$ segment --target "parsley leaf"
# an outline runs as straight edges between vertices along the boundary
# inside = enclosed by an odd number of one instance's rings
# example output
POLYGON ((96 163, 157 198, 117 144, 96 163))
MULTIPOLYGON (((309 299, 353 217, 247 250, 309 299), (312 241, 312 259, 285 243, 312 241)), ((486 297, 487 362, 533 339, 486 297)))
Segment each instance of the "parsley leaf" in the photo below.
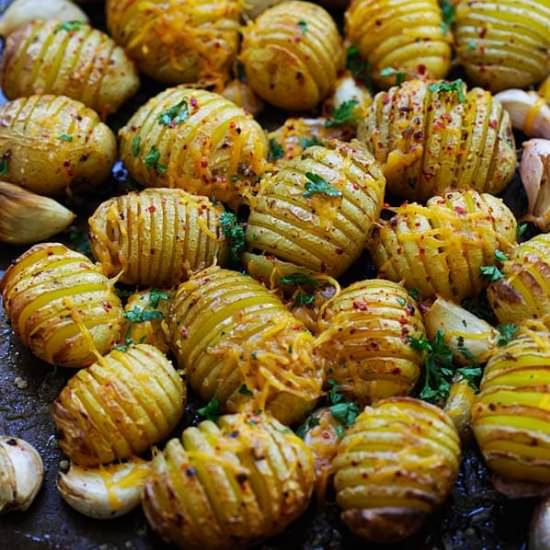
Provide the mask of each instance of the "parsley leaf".
POLYGON ((415 288, 412 288, 408 290, 409 297, 410 296, 416 301, 418 301, 421 296, 419 290, 415 288))
POLYGON ((169 300, 169 294, 165 291, 154 288, 152 288, 149 294, 149 303, 152 308, 157 308, 161 300, 169 300))
POLYGON ((483 278, 484 278, 491 282, 496 282, 504 277, 503 273, 495 266, 480 266, 480 272, 483 278))
POLYGON ((56 33, 60 31, 73 32, 79 30, 83 25, 84 27, 85 23, 81 21, 77 21, 73 20, 74 21, 69 21, 62 23, 56 27, 55 31, 56 33))
POLYGON ((86 232, 74 226, 69 228, 69 232, 68 236, 73 249, 87 256, 91 256, 92 251, 90 242, 88 236, 86 232))
POLYGON ((147 168, 156 170, 159 173, 166 173, 167 167, 159 162, 160 160, 160 153, 159 149, 154 145, 144 158, 144 162, 147 168))
POLYGON ((450 82, 446 81, 442 81, 430 84, 428 88, 430 92, 435 93, 457 93, 457 98, 460 103, 464 103, 466 99, 464 88, 464 82, 460 79, 450 82))
POLYGON ((160 114, 158 118, 158 122, 160 125, 169 126, 173 127, 187 120, 190 114, 187 99, 184 98, 177 104, 171 107, 165 111, 160 114))
POLYGON ((495 253, 495 257, 497 261, 501 262, 505 262, 509 260, 508 256, 503 252, 502 251, 497 249, 495 253))
POLYGON ((138 135, 133 137, 131 144, 131 151, 133 156, 136 157, 140 154, 141 146, 141 137, 138 135))
POLYGON ((511 324, 503 324, 497 327, 500 334, 497 339, 497 346, 501 347, 507 344, 515 338, 520 328, 515 324, 509 323, 511 324))
POLYGON ((124 312, 124 317, 132 323, 139 323, 156 320, 160 320, 164 318, 163 313, 157 310, 147 311, 137 305, 128 311, 124 312))
POLYGON ((272 137, 269 141, 269 161, 275 161, 280 159, 284 157, 285 152, 283 147, 272 137))
POLYGON ((471 387, 475 390, 479 390, 479 385, 480 379, 482 375, 482 371, 481 367, 477 366, 472 366, 468 367, 458 368, 456 372, 459 377, 467 381, 471 387))
POLYGON ((346 52, 346 67, 352 74, 354 78, 364 83, 369 88, 373 88, 369 64, 364 60, 363 60, 357 47, 351 45, 346 52))
POLYGON ((308 29, 308 26, 306 21, 302 19, 298 22, 298 26, 299 26, 302 33, 302 34, 306 34, 308 29))
POLYGON ((529 226, 528 227, 528 223, 522 223, 518 225, 517 230, 517 238, 519 239, 523 237, 527 231, 529 226))
POLYGON ((380 76, 385 77, 395 76, 395 85, 400 86, 404 82, 406 77, 406 73, 392 67, 384 67, 380 72, 380 76))
POLYGON ((442 20, 441 27, 442 32, 446 34, 450 29, 455 20, 456 10, 455 6, 451 0, 442 0, 441 3, 442 20))
POLYGON ((8 157, 4 155, 0 160, 0 176, 4 176, 8 175, 9 171, 9 159, 8 157))
POLYGON ((245 248, 245 233, 243 227, 238 222, 236 215, 230 212, 223 212, 220 217, 220 223, 224 234, 229 241, 230 249, 230 259, 233 264, 239 264, 241 254, 245 248))
POLYGON ((58 139, 65 142, 71 142, 73 141, 73 137, 70 135, 63 133, 57 136, 58 139))
POLYGON ((304 423, 297 428, 296 434, 303 439, 304 439, 306 435, 311 429, 320 424, 319 418, 313 415, 308 417, 304 423))
POLYGON ((246 396, 253 396, 253 392, 245 385, 247 384, 242 384, 239 389, 239 393, 246 396))
POLYGON ((477 46, 476 47, 476 42, 473 40, 469 40, 467 43, 467 49, 470 50, 475 50, 477 46))
POLYGON ((325 179, 318 175, 310 172, 306 172, 305 175, 308 180, 305 185, 305 191, 302 195, 306 198, 310 198, 315 194, 323 194, 330 197, 342 197, 342 192, 327 182, 325 179))
POLYGON ((125 352, 131 347, 135 345, 135 341, 127 335, 126 334, 125 340, 123 344, 119 344, 114 347, 114 349, 121 352, 125 352))
POLYGON ((216 399, 212 399, 206 406, 201 408, 196 411, 202 417, 208 420, 215 422, 221 414, 220 402, 216 399))
MULTIPOLYGON (((354 423, 360 411, 356 403, 352 401, 348 401, 341 392, 341 386, 334 380, 329 380, 328 383, 330 387, 328 398, 331 405, 329 409, 334 418, 342 425, 342 428, 348 428, 354 423)), ((338 431, 339 438, 344 435, 345 431, 343 429, 338 431)))
POLYGON ((345 101, 338 107, 332 112, 332 117, 326 120, 324 126, 328 128, 340 126, 347 124, 354 123, 356 120, 356 116, 354 112, 356 107, 360 103, 355 99, 351 99, 346 101, 345 101))
POLYGON ((308 294, 300 291, 296 296, 295 300, 295 304, 299 306, 304 306, 308 307, 313 305, 315 301, 315 296, 312 294, 308 294))
POLYGON ((313 146, 319 145, 323 145, 323 142, 316 137, 318 136, 312 136, 311 138, 301 137, 299 138, 299 142, 300 146, 304 149, 306 149, 313 146))
POLYGON ((280 278, 279 283, 282 285, 294 285, 298 286, 301 285, 305 285, 315 287, 319 285, 318 281, 303 273, 298 272, 287 275, 280 278))

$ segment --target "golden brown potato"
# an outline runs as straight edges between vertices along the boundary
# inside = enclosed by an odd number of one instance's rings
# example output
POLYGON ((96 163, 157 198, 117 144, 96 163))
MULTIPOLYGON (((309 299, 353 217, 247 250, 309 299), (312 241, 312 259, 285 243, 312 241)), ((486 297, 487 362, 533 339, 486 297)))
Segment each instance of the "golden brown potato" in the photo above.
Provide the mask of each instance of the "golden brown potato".
POLYGON ((54 21, 34 21, 19 29, 8 37, 3 57, 2 78, 2 90, 9 99, 13 99, 39 94, 63 95, 80 101, 97 112, 104 118, 115 111, 128 99, 136 93, 139 87, 139 79, 133 63, 126 55, 123 49, 115 45, 112 39, 105 34, 79 21, 62 22, 54 21))
POLYGON ((256 96, 248 84, 240 79, 234 79, 227 84, 221 94, 227 99, 245 110, 245 111, 253 116, 259 115, 264 110, 264 104, 260 98, 256 96))
POLYGON ((358 138, 365 142, 382 166, 390 192, 403 199, 423 201, 452 189, 473 189, 480 192, 499 193, 512 178, 516 165, 516 154, 509 116, 489 92, 476 87, 468 92, 462 81, 429 83, 415 80, 376 95, 367 115, 358 128, 358 138))
POLYGON ((98 355, 108 353, 120 336, 123 322, 121 303, 113 288, 113 283, 86 257, 69 249, 62 244, 47 243, 36 245, 20 256, 6 272, 0 284, 5 309, 14 331, 21 340, 36 356, 50 364, 67 367, 82 367, 90 365, 98 355))
POLYGON ((539 88, 538 93, 540 97, 544 98, 547 103, 550 104, 550 76, 548 76, 544 81, 539 88))
POLYGON ((54 403, 52 413, 59 435, 59 444, 64 453, 74 462, 83 466, 96 466, 138 455, 168 435, 176 426, 183 412, 186 395, 185 387, 180 376, 162 353, 153 347, 143 343, 123 351, 115 350, 87 369, 81 370, 71 378, 54 403))
POLYGON ((241 56, 250 86, 258 95, 271 104, 286 110, 306 110, 314 108, 329 92, 336 80, 337 74, 343 63, 343 49, 337 27, 329 14, 321 7, 313 3, 293 0, 284 2, 268 9, 244 29, 244 37, 241 56))
POLYGON ((550 314, 550 234, 541 234, 517 246, 510 256, 510 260, 505 262, 502 268, 503 277, 492 284, 488 290, 488 298, 498 320, 502 323, 516 323, 528 319, 539 319, 550 314))
POLYGON ((427 206, 406 203, 395 210, 395 215, 389 220, 381 220, 373 230, 369 248, 380 277, 403 283, 409 289, 416 289, 425 298, 438 294, 444 298, 460 303, 461 299, 478 295, 495 273, 496 251, 509 252, 516 241, 517 223, 512 213, 501 200, 488 194, 479 194, 473 191, 447 193, 444 197, 434 197, 428 201, 427 206))
POLYGON ((196 274, 178 287, 170 317, 170 325, 172 349, 191 386, 204 401, 215 400, 228 412, 267 410, 285 425, 300 422, 313 407, 320 396, 323 378, 322 364, 313 358, 313 338, 301 322, 292 316, 277 297, 254 279, 236 272, 213 267, 196 274))
POLYGON ((236 208, 255 190, 258 177, 262 175, 267 166, 267 142, 264 131, 251 116, 221 95, 183 87, 167 89, 139 109, 119 133, 121 141, 121 156, 131 175, 138 181, 149 187, 178 187, 192 193, 215 198, 236 208))
POLYGON ((519 2, 515 0, 458 0, 456 10, 455 30, 456 50, 459 62, 463 65, 469 80, 493 91, 503 90, 509 88, 524 88, 541 80, 550 72, 550 7, 547 0, 523 0, 519 2))
POLYGON ((444 501, 449 494, 459 469, 460 459, 460 448, 458 435, 450 418, 439 408, 417 399, 402 397, 379 401, 375 406, 366 408, 343 438, 339 446, 337 456, 333 463, 338 504, 343 509, 342 518, 355 534, 370 541, 379 542, 396 542, 409 536, 419 529, 431 512, 444 501))
POLYGON ((0 107, 0 175, 5 181, 16 184, 36 193, 49 196, 58 195, 65 191, 73 191, 81 187, 87 188, 101 183, 108 177, 116 156, 116 139, 109 127, 102 123, 96 113, 79 102, 62 96, 35 95, 8 102, 0 107))
POLYGON ((548 484, 550 480, 550 419, 548 386, 550 382, 550 342, 547 326, 533 328, 523 328, 520 336, 503 347, 492 357, 486 366, 481 384, 481 391, 472 410, 473 429, 480 448, 490 469, 506 479, 548 484))
POLYGON ((323 307, 319 323, 321 332, 316 342, 316 351, 325 361, 326 378, 337 382, 347 397, 363 405, 391 396, 408 394, 416 384, 421 371, 423 360, 422 354, 411 347, 408 341, 408 337, 425 338, 423 322, 417 305, 402 286, 389 281, 376 279, 357 282, 339 293, 323 307))
POLYGON ((402 79, 419 77, 437 79, 444 78, 450 69, 452 35, 443 23, 441 11, 437 0, 353 0, 346 14, 346 36, 358 49, 371 68, 370 73, 379 87, 386 88, 402 79))
POLYGON ((237 53, 239 42, 239 18, 242 4, 237 0, 145 0, 107 0, 106 7, 108 28, 115 41, 122 46, 136 62, 140 70, 152 78, 167 83, 208 83, 221 90, 237 53))
POLYGON ((303 442, 288 429, 267 415, 236 414, 221 417, 217 425, 210 421, 203 422, 197 427, 189 427, 184 431, 180 440, 172 438, 163 452, 156 455, 153 461, 153 473, 145 488, 143 499, 144 510, 150 524, 166 540, 188 550, 223 550, 242 549, 282 531, 306 510, 312 492, 314 480, 313 457, 303 442))
POLYGON ((123 283, 170 288, 187 279, 191 272, 200 270, 217 262, 223 264, 227 257, 228 247, 219 221, 224 209, 212 204, 206 197, 198 197, 177 189, 150 189, 139 193, 132 193, 110 199, 100 205, 89 221, 92 249, 106 274, 113 277, 122 273, 118 279, 123 283))
POLYGON ((317 272, 337 276, 344 272, 361 253, 368 238, 368 231, 379 214, 384 197, 385 181, 378 165, 365 147, 355 140, 349 143, 330 141, 324 146, 313 146, 306 149, 301 157, 282 166, 281 170, 273 175, 265 175, 261 182, 259 191, 252 204, 246 232, 246 241, 250 248, 289 263, 317 272))

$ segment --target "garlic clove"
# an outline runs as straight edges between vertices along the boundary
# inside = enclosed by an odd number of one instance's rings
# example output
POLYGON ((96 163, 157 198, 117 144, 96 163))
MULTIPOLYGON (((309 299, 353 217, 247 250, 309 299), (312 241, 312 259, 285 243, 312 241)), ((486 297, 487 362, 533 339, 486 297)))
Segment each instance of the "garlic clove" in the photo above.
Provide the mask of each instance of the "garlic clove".
POLYGON ((529 536, 529 550, 548 550, 550 547, 550 498, 547 497, 541 500, 534 511, 531 524, 529 536))
POLYGON ((72 464, 67 474, 60 472, 57 487, 63 499, 73 508, 86 516, 98 519, 105 519, 117 517, 126 514, 139 505, 143 488, 150 471, 150 463, 136 457, 125 463, 90 468, 72 464))
POLYGON ((528 215, 526 219, 535 223, 542 230, 547 232, 550 228, 550 140, 537 139, 533 139, 523 143, 523 151, 520 166, 520 177, 528 198, 528 215))
POLYGON ((364 112, 372 102, 372 97, 367 87, 356 80, 348 70, 336 81, 332 97, 328 100, 332 105, 332 109, 337 109, 344 103, 352 100, 357 101, 359 111, 364 112))
POLYGON ((75 214, 53 199, 38 195, 10 183, 0 182, 0 242, 11 244, 33 244, 49 238, 67 228, 76 218, 75 214))
POLYGON ((258 115, 264 108, 264 103, 252 90, 248 84, 240 80, 236 79, 228 83, 222 93, 224 97, 242 108, 253 116, 258 115))
POLYGON ((40 456, 33 446, 23 440, 7 436, 0 436, 0 513, 11 511, 26 511, 32 503, 43 482, 44 474, 43 464, 40 456))
POLYGON ((520 130, 530 137, 540 137, 550 139, 550 107, 546 105, 546 101, 534 92, 527 92, 517 89, 511 89, 499 93, 495 95, 509 115, 514 128, 520 130))

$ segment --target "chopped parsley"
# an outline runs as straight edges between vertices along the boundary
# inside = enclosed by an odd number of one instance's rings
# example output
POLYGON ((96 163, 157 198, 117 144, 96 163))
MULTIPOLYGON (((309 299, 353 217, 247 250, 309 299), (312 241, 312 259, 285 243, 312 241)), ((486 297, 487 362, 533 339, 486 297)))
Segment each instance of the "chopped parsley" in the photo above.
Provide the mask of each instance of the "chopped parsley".
POLYGON ((0 176, 4 176, 8 175, 9 171, 9 159, 10 158, 5 155, 0 159, 0 176))
POLYGON ((509 260, 508 256, 503 252, 502 251, 497 249, 495 253, 495 257, 497 261, 501 262, 505 262, 509 260))
POLYGON ((316 137, 318 136, 312 136, 311 138, 301 137, 299 139, 299 145, 304 149, 306 149, 313 146, 319 145, 323 145, 323 142, 316 137))
POLYGON ((338 107, 332 112, 332 117, 326 120, 324 126, 327 128, 335 127, 356 122, 355 108, 359 105, 358 100, 354 99, 349 100, 345 101, 338 107))
POLYGON ((406 306, 407 302, 404 298, 401 297, 397 297, 397 301, 402 307, 406 306))
POLYGON ((71 142, 73 141, 73 137, 70 135, 63 133, 57 136, 58 139, 65 142, 71 142))
POLYGON ((309 307, 313 305, 315 301, 315 297, 313 294, 309 294, 301 291, 296 295, 295 300, 295 304, 299 306, 304 306, 309 307))
POLYGON ((132 323, 141 323, 149 321, 160 320, 164 318, 163 313, 157 310, 145 310, 138 306, 136 306, 128 311, 124 312, 124 317, 132 323))
POLYGON ((135 341, 127 335, 126 336, 124 342, 115 346, 114 349, 120 352, 125 352, 131 347, 135 345, 135 341))
POLYGON ((475 50, 477 46, 476 47, 476 42, 473 40, 469 40, 467 43, 467 49, 470 50, 475 50))
POLYGON ((243 227, 239 223, 235 214, 228 212, 223 212, 220 217, 220 222, 224 236, 228 239, 230 248, 230 259, 233 264, 239 264, 241 254, 245 248, 245 233, 243 227))
POLYGON ((442 18, 441 29, 444 34, 447 34, 451 28, 455 20, 456 10, 455 6, 451 0, 441 0, 441 6, 442 18))
POLYGON ((92 252, 91 245, 88 236, 86 232, 80 229, 75 226, 69 228, 68 236, 72 248, 77 251, 87 256, 91 256, 92 252))
POLYGON ((385 67, 380 72, 380 76, 385 77, 395 76, 395 83, 398 87, 405 81, 406 77, 406 72, 396 69, 392 67, 385 67))
POLYGON ((346 52, 346 67, 352 74, 354 78, 364 83, 367 87, 372 88, 372 80, 370 74, 370 65, 364 60, 363 60, 357 47, 355 46, 350 46, 346 52))
POLYGON ((408 290, 408 295, 416 301, 418 301, 421 296, 419 290, 415 288, 412 288, 408 290))
POLYGON ((287 275, 280 278, 279 283, 282 285, 293 285, 298 286, 302 285, 306 286, 317 287, 319 283, 314 279, 303 273, 298 272, 287 275))
POLYGON ((73 20, 74 21, 69 21, 62 23, 61 24, 57 26, 55 31, 56 33, 60 31, 73 32, 79 30, 83 25, 84 27, 85 23, 81 21, 77 21, 73 20))
POLYGON ((272 137, 269 141, 269 161, 275 161, 280 159, 284 157, 285 152, 283 147, 272 137))
POLYGON ((212 399, 206 406, 201 408, 196 411, 202 417, 208 420, 215 422, 221 414, 221 410, 220 403, 217 399, 212 399))
POLYGON ((504 277, 503 273, 499 269, 498 267, 494 266, 480 266, 480 272, 481 276, 490 282, 494 282, 498 281, 504 277))
POLYGON ((446 81, 442 81, 430 84, 428 88, 430 92, 435 93, 456 93, 458 101, 461 103, 465 103, 466 97, 464 91, 464 82, 460 79, 450 82, 446 81))
POLYGON ((253 396, 253 392, 245 385, 247 384, 242 384, 239 389, 239 394, 247 396, 253 396))
POLYGON ((499 335, 497 339, 497 346, 501 347, 506 345, 515 338, 520 328, 515 324, 509 323, 511 324, 503 324, 497 327, 499 332, 499 335))
POLYGON ((174 127, 179 124, 187 120, 190 114, 187 99, 184 98, 177 104, 164 111, 159 115, 158 119, 158 123, 161 125, 174 127))
POLYGON ((144 158, 144 162, 147 168, 156 170, 159 173, 166 173, 167 167, 159 162, 160 160, 160 153, 159 149, 154 145, 144 158))
POLYGON ((310 172, 306 172, 305 175, 308 180, 305 185, 305 191, 302 195, 306 198, 310 198, 315 194, 323 194, 330 197, 342 197, 342 192, 327 182, 325 179, 318 175, 310 172))
POLYGON ((169 294, 165 291, 154 288, 149 292, 149 303, 152 308, 157 308, 161 300, 165 300, 165 301, 169 300, 169 294))
POLYGON ((141 148, 141 137, 138 135, 133 137, 131 144, 131 151, 133 156, 135 157, 139 156, 141 148))
POLYGON ((341 386, 333 380, 328 381, 330 388, 328 398, 331 405, 329 409, 332 415, 341 425, 343 429, 338 431, 337 429, 339 437, 342 437, 344 433, 344 429, 350 427, 355 421, 360 412, 357 404, 352 401, 348 401, 341 392, 341 386))
POLYGON ((319 417, 312 415, 307 418, 305 422, 297 428, 296 433, 300 438, 304 439, 307 433, 312 429, 320 424, 319 417))
POLYGON ((522 223, 518 225, 517 230, 517 238, 520 239, 525 235, 528 229, 528 224, 526 223, 522 223))
POLYGON ((302 33, 302 34, 306 34, 308 30, 308 26, 306 21, 302 19, 298 22, 298 25, 302 33))

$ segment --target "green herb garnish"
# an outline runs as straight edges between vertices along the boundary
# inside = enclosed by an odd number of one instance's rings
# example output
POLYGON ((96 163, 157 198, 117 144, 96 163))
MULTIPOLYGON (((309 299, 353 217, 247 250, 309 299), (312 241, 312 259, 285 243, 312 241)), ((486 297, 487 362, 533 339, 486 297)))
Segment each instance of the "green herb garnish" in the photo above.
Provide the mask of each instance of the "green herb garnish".
POLYGON ((323 145, 323 142, 319 140, 316 136, 312 136, 311 138, 301 137, 299 138, 299 142, 300 146, 304 149, 306 149, 313 146, 319 145, 323 145))
POLYGON ((522 223, 518 225, 517 230, 517 238, 519 239, 523 237, 527 231, 528 229, 528 224, 526 223, 522 223))
POLYGON ((445 35, 451 28, 455 20, 456 10, 455 6, 452 1, 448 0, 442 0, 441 3, 442 18, 441 29, 445 35))
POLYGON ((342 197, 342 192, 327 182, 325 179, 318 175, 310 172, 306 172, 305 175, 308 180, 305 185, 305 191, 303 194, 304 197, 309 198, 316 194, 323 194, 330 197, 342 197))
POLYGON ((167 167, 159 162, 160 160, 160 153, 159 149, 154 145, 144 158, 144 162, 147 168, 156 170, 159 173, 166 173, 167 167))
POLYGON ((299 306, 304 306, 308 307, 313 305, 315 301, 315 296, 312 294, 308 294, 301 291, 296 295, 295 302, 295 304, 299 306))
POLYGON ((70 135, 63 133, 57 136, 58 139, 65 142, 71 142, 73 141, 73 137, 70 135))
POLYGON ((515 338, 520 328, 515 324, 509 323, 511 324, 503 324, 497 327, 498 331, 499 331, 499 335, 497 339, 497 346, 501 347, 506 345, 515 338))
POLYGON ((253 396, 253 392, 244 384, 242 384, 239 389, 239 393, 242 395, 249 396, 253 396))
POLYGON ((177 104, 171 107, 165 111, 160 114, 158 118, 158 123, 165 126, 171 126, 173 127, 187 120, 190 114, 187 99, 184 98, 177 104))
POLYGON ((280 278, 279 283, 282 285, 291 285, 300 286, 300 285, 316 287, 319 285, 318 281, 307 275, 303 273, 298 272, 287 275, 280 278))
POLYGON ((304 439, 306 435, 311 429, 320 424, 319 417, 311 415, 313 416, 308 417, 304 423, 297 428, 296 434, 303 439, 304 439))
POLYGON ((206 406, 201 408, 196 411, 202 417, 214 422, 217 420, 221 413, 220 402, 216 399, 212 399, 206 406))
POLYGON ((157 308, 161 300, 169 300, 169 294, 165 291, 154 288, 149 292, 149 305, 153 308, 157 308))
POLYGON ((284 157, 285 152, 283 147, 272 137, 269 141, 269 160, 274 161, 278 160, 284 157))
POLYGON ((306 21, 302 19, 298 23, 298 25, 302 33, 302 34, 306 34, 308 29, 308 26, 306 21))
POLYGON ((141 323, 149 321, 160 320, 164 318, 163 313, 157 310, 145 310, 138 306, 136 306, 128 311, 124 312, 124 317, 132 323, 141 323))
POLYGON ((497 261, 501 262, 505 262, 509 260, 508 256, 503 252, 502 251, 497 249, 495 253, 495 257, 497 261))
POLYGON ((131 151, 133 156, 135 157, 139 156, 141 148, 141 137, 138 135, 133 137, 131 144, 131 151))
MULTIPOLYGON (((352 401, 347 400, 341 392, 341 386, 333 380, 328 381, 330 389, 328 394, 328 398, 331 405, 329 409, 334 418, 341 424, 343 428, 348 428, 354 423, 359 413, 359 407, 352 401)), ((341 438, 343 435, 345 430, 341 430, 338 434, 341 438)))
POLYGON ((384 77, 388 77, 395 76, 395 85, 399 86, 405 81, 406 77, 406 72, 396 69, 392 67, 385 67, 380 72, 380 76, 384 77))
POLYGON ((420 293, 418 289, 414 288, 412 288, 408 290, 408 294, 416 301, 418 301, 420 297, 420 293))
POLYGON ((220 217, 220 223, 225 237, 229 240, 230 250, 230 259, 233 264, 239 264, 241 254, 245 248, 245 233, 243 227, 239 223, 235 214, 228 212, 223 212, 220 217))
POLYGON ((5 156, 3 156, 0 160, 0 176, 4 176, 8 175, 9 171, 9 157, 5 156))
POLYGON ((480 272, 481 276, 491 282, 496 282, 504 277, 503 273, 495 266, 480 266, 480 272))
POLYGON ((332 117, 326 120, 324 126, 327 128, 335 127, 356 122, 355 108, 360 104, 356 99, 352 99, 345 101, 332 112, 332 117))
POLYGON ((85 23, 81 21, 77 21, 73 20, 74 21, 69 21, 62 23, 56 27, 55 31, 56 33, 60 31, 73 32, 79 30, 83 25, 84 27, 85 23))
POLYGON ((464 90, 464 82, 460 79, 450 82, 446 81, 442 81, 434 83, 429 85, 429 91, 433 93, 456 93, 458 101, 461 103, 465 102, 466 98, 464 90))

